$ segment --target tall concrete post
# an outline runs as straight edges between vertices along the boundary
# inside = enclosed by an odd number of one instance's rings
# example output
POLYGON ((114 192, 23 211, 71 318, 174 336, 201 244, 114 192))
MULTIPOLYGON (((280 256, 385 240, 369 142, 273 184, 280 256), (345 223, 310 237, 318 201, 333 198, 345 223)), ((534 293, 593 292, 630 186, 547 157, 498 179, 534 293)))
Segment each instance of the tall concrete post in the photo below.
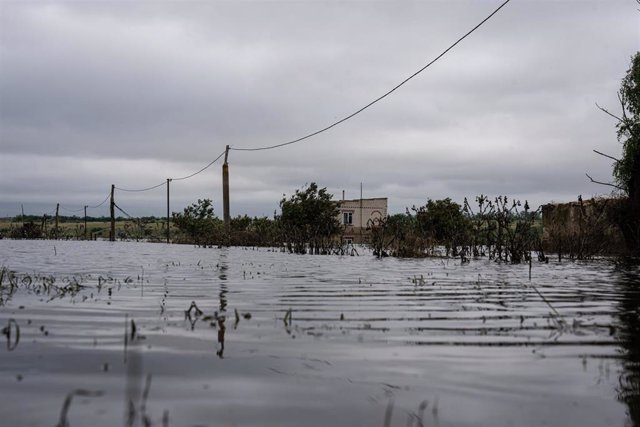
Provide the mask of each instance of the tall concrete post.
POLYGON ((228 162, 229 144, 226 147, 225 157, 222 169, 223 189, 223 217, 226 231, 229 231, 230 227, 230 211, 229 188, 229 171, 228 162))
POLYGON ((110 241, 115 241, 115 204, 114 197, 115 185, 112 184, 111 190, 110 201, 110 214, 111 218, 110 231, 110 241))
POLYGON ((171 179, 167 178, 167 183, 166 181, 167 189, 167 213, 166 220, 167 218, 166 228, 167 226, 166 235, 166 240, 168 245, 170 242, 170 187, 169 185, 171 181, 171 179))

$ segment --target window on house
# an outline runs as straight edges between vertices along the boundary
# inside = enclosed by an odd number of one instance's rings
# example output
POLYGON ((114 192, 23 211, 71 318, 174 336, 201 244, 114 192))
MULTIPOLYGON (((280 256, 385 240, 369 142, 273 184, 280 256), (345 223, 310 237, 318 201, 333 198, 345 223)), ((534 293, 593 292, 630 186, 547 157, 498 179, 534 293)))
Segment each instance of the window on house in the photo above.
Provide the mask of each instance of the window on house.
POLYGON ((352 225, 353 221, 353 216, 352 218, 353 213, 351 212, 344 212, 343 215, 343 221, 344 225, 352 225))

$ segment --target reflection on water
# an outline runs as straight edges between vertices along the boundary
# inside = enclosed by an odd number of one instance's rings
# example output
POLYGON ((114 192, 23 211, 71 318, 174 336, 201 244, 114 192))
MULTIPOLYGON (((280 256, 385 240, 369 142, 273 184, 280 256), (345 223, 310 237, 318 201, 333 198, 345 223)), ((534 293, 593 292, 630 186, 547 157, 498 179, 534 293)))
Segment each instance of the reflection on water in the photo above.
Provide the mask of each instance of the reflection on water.
POLYGON ((218 267, 219 265, 219 278, 222 282, 227 280, 227 272, 229 269, 229 265, 227 260, 229 248, 221 248, 220 251, 219 262, 218 267))
POLYGON ((619 284, 621 297, 619 305, 619 329, 618 334, 622 349, 624 369, 620 376, 618 391, 618 399, 627 405, 629 417, 633 425, 640 426, 640 277, 637 271, 633 273, 622 273, 619 284))
POLYGON ((369 426, 374 425, 505 426, 519 425, 614 426, 638 423, 639 335, 637 275, 621 275, 609 262, 534 264, 530 280, 528 266, 510 266, 482 260, 463 264, 456 260, 378 260, 372 257, 291 256, 277 252, 236 248, 204 249, 184 246, 98 242, 54 242, 26 242, 0 241, 0 264, 15 270, 14 287, 0 284, 0 327, 10 327, 12 340, 0 352, 0 419, 11 425, 53 425, 65 396, 77 390, 100 391, 90 399, 75 399, 68 413, 70 425, 112 426, 130 422, 154 425, 369 426), (130 338, 126 362, 122 356, 125 335, 130 338))
POLYGON ((228 248, 222 248, 220 253, 219 262, 219 267, 220 273, 219 277, 220 281, 219 286, 219 314, 217 317, 218 341, 218 349, 216 353, 219 358, 223 358, 224 354, 225 336, 226 328, 225 324, 227 303, 226 295, 228 291, 226 282, 227 280, 227 272, 229 269, 229 265, 227 261, 228 253, 228 248))

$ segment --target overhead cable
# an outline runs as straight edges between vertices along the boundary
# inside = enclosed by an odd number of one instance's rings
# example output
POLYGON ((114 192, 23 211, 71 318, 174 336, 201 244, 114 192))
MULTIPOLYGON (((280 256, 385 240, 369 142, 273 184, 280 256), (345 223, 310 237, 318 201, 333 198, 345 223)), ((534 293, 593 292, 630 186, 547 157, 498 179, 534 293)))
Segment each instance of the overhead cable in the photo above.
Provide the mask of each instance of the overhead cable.
POLYGON ((299 138, 286 142, 269 146, 249 148, 236 148, 230 147, 231 150, 240 151, 254 151, 269 150, 293 144, 307 139, 329 130, 334 127, 348 120, 362 112, 388 96, 436 62, 463 40, 466 38, 491 18, 507 4, 512 0, 506 0, 501 5, 474 27, 457 40, 434 59, 391 89, 385 93, 354 112, 328 126, 299 138))
POLYGON ((141 189, 126 189, 117 187, 113 187, 116 189, 120 191, 131 192, 142 192, 151 190, 159 187, 163 185, 165 185, 165 181, 153 186, 141 189))
MULTIPOLYGON (((199 170, 189 175, 182 177, 169 179, 172 181, 179 181, 188 179, 201 173, 210 167, 218 160, 224 155, 225 151, 223 151, 218 157, 205 166, 199 170)), ((128 189, 117 187, 113 187, 119 191, 130 192, 143 192, 155 189, 162 186, 166 184, 166 180, 156 185, 145 188, 139 189, 128 189)))
POLYGON ((106 198, 99 204, 94 206, 87 206, 87 208, 94 209, 95 209, 105 204, 110 197, 110 194, 107 194, 106 198))
POLYGON ((226 150, 225 150, 215 159, 207 165, 198 171, 194 173, 184 177, 177 178, 173 178, 170 180, 175 181, 185 180, 197 175, 207 169, 211 166, 225 154, 226 150))
POLYGON ((60 207, 61 209, 70 213, 75 213, 80 212, 84 210, 84 207, 79 209, 72 210, 72 209, 65 208, 65 207, 61 205, 60 207))

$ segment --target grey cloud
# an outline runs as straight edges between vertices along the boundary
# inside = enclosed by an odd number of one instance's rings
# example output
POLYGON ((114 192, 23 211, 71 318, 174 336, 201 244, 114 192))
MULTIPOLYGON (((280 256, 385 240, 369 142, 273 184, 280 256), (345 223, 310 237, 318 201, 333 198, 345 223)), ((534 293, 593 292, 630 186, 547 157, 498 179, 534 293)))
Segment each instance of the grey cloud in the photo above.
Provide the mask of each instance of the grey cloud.
MULTIPOLYGON (((81 203, 93 193, 98 200, 112 182, 134 188, 195 171, 216 157, 227 144, 238 147, 278 144, 316 130, 353 112, 415 71, 497 6, 486 2, 211 2, 163 3, 50 2, 44 3, 2 3, 0 17, 0 152, 39 165, 27 174, 20 173, 21 162, 3 165, 3 178, 13 176, 0 184, 0 198, 4 204, 47 197, 81 203), (142 163, 85 172, 82 179, 42 166, 48 156, 74 158, 92 166, 136 158, 142 163)), ((353 195, 364 181, 367 195, 388 196, 394 209, 424 201, 428 197, 471 197, 479 192, 510 193, 521 198, 557 198, 609 191, 586 182, 584 171, 608 179, 611 165, 591 152, 594 147, 615 155, 620 151, 612 124, 593 104, 617 107, 615 93, 638 41, 637 13, 630 2, 515 1, 438 63, 380 103, 342 125, 301 144, 268 152, 231 152, 234 213, 271 212, 284 191, 289 194, 306 182, 316 181, 340 195, 343 188, 353 195)), ((219 192, 219 165, 213 166, 202 179, 176 184, 175 206, 219 192)), ((121 196, 145 214, 162 212, 162 195, 121 196)))

